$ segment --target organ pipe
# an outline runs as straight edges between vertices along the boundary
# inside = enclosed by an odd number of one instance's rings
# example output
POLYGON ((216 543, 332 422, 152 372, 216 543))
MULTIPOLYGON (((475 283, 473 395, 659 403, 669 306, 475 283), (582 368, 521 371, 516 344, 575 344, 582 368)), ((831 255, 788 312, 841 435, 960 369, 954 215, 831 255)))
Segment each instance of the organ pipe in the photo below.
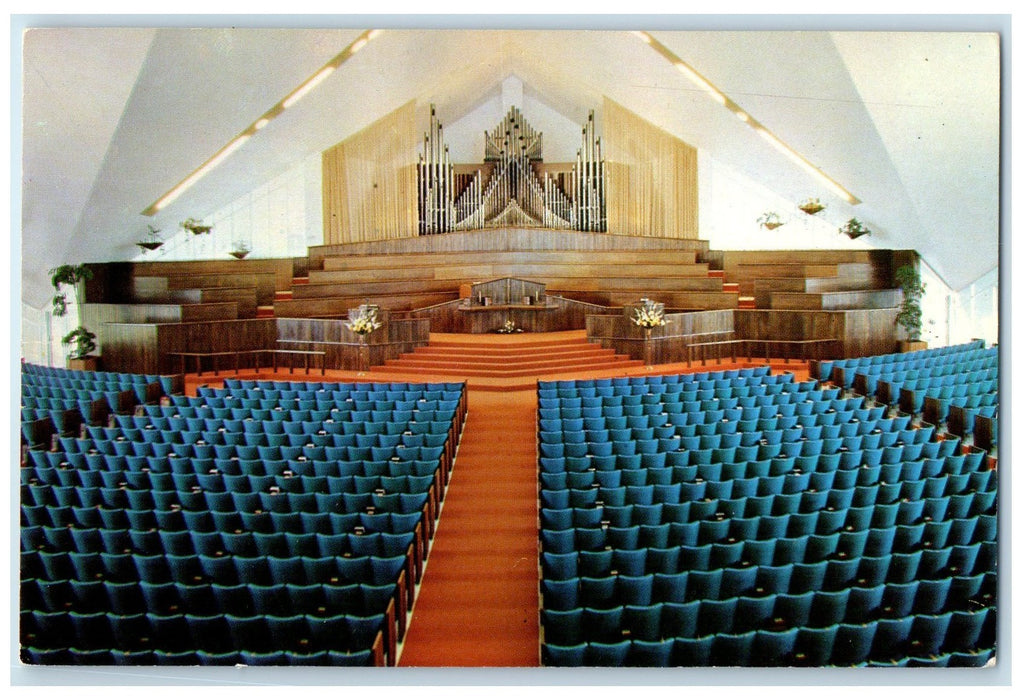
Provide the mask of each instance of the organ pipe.
POLYGON ((517 107, 512 107, 502 121, 491 131, 484 131, 485 161, 492 164, 488 181, 484 183, 482 170, 476 170, 474 176, 456 176, 435 107, 431 106, 429 131, 423 136, 423 151, 419 158, 419 234, 428 234, 504 225, 570 228, 582 231, 606 231, 604 167, 600 142, 596 136, 594 115, 591 110, 582 133, 582 144, 567 180, 560 183, 546 171, 541 179, 537 174, 536 164, 542 161, 542 133, 533 130, 517 107))

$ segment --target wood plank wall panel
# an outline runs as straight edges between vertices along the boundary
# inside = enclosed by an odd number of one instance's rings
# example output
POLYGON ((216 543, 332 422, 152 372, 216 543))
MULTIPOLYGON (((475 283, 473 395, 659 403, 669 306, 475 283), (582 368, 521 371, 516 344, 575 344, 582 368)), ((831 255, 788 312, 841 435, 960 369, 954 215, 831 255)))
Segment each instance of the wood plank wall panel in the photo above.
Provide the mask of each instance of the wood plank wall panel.
POLYGON ((621 265, 647 265, 653 262, 660 265, 691 265, 696 263, 696 250, 659 250, 653 258, 648 251, 526 251, 522 252, 496 251, 449 252, 441 254, 425 253, 373 255, 350 255, 323 258, 323 270, 328 271, 428 267, 440 265, 549 265, 572 266, 612 264, 621 265))
POLYGON ((897 309, 875 309, 820 311, 798 310, 749 309, 735 311, 735 329, 737 338, 760 339, 780 339, 801 340, 835 338, 839 341, 838 347, 831 355, 835 357, 854 357, 895 352, 894 325, 897 309))
MULTIPOLYGON (((728 339, 733 337, 735 312, 731 309, 665 314, 669 324, 652 330, 650 344, 650 361, 655 364, 684 361, 688 358, 687 347, 689 343, 728 339)), ((623 313, 615 314, 589 315, 586 320, 587 339, 639 360, 645 359, 645 340, 643 330, 637 326, 623 313)))
POLYGON ((693 239, 698 238, 698 173, 696 149, 606 97, 603 103, 603 144, 606 163, 606 198, 608 231, 655 237, 693 239))
MULTIPOLYGON (((357 369, 359 365, 360 341, 357 335, 349 330, 340 319, 319 319, 278 318, 276 322, 277 336, 281 342, 275 342, 275 346, 282 349, 314 350, 326 352, 325 362, 327 368, 357 369)), ((393 359, 429 343, 430 323, 425 319, 391 319, 382 327, 366 337, 366 355, 370 365, 381 365, 388 359, 393 359)))
POLYGON ((415 126, 415 102, 410 101, 344 141, 322 153, 324 241, 329 244, 411 237, 417 235, 417 187, 418 131, 415 126))
POLYGON ((132 323, 173 323, 212 320, 228 320, 237 318, 237 306, 233 301, 220 303, 194 304, 86 304, 84 317, 87 321, 86 326, 91 328, 107 322, 132 323))
MULTIPOLYGON (((155 262, 141 262, 131 263, 127 274, 139 277, 158 277, 197 276, 207 278, 211 276, 223 275, 238 276, 242 279, 247 276, 272 274, 272 289, 282 291, 290 289, 295 272, 295 258, 247 258, 243 260, 231 259, 221 260, 165 261, 155 262)), ((204 285, 190 285, 198 288, 204 285)), ((225 286, 221 284, 208 286, 225 286)))
POLYGON ((508 318, 517 326, 531 332, 547 332, 559 330, 580 330, 586 328, 586 318, 589 314, 606 313, 606 308, 547 294, 546 301, 552 308, 544 310, 534 309, 500 309, 466 312, 461 310, 462 300, 457 300, 414 311, 409 315, 417 319, 428 319, 430 329, 435 332, 456 333, 486 333, 501 327, 508 318))
POLYGON ((323 269, 323 258, 367 254, 413 254, 422 253, 532 251, 597 251, 601 250, 650 251, 669 249, 695 250, 699 255, 708 249, 708 241, 695 239, 672 239, 620 234, 588 233, 547 229, 501 228, 407 238, 356 243, 344 245, 332 244, 310 247, 309 252, 310 269, 323 269))
MULTIPOLYGON (((102 364, 105 371, 148 374, 159 374, 161 365, 159 359, 158 326, 154 324, 136 324, 104 323, 96 332, 103 339, 99 351, 102 358, 102 364)), ((170 373, 178 372, 175 367, 170 373)))

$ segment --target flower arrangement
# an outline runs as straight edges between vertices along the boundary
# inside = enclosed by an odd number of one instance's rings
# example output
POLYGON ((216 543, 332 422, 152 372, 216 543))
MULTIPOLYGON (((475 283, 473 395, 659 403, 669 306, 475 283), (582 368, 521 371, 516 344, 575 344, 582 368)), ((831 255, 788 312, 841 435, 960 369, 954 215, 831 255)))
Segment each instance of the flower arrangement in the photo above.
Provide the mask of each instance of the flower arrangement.
POLYGON ((838 230, 843 234, 854 240, 860 236, 869 235, 871 232, 864 224, 855 218, 851 218, 838 230))
POLYGON ((666 325, 668 322, 664 315, 664 305, 649 299, 642 299, 642 306, 635 309, 635 314, 632 318, 632 322, 636 325, 645 329, 649 329, 666 325))
POLYGON ((772 230, 784 225, 784 222, 780 220, 780 216, 775 212, 771 211, 763 214, 757 221, 760 227, 772 230))
POLYGON ((348 329, 364 338, 368 334, 381 327, 375 307, 361 306, 358 310, 345 325, 348 329))
POLYGON ((497 333, 502 334, 508 334, 519 333, 523 332, 523 329, 517 328, 513 320, 509 318, 505 322, 502 327, 496 330, 497 333))
POLYGON ((190 217, 180 223, 182 228, 196 235, 200 235, 209 233, 213 227, 212 225, 204 225, 201 220, 190 217))
POLYGON ((798 208, 809 215, 814 215, 826 208, 819 200, 820 199, 814 197, 812 198, 808 198, 798 205, 798 208))

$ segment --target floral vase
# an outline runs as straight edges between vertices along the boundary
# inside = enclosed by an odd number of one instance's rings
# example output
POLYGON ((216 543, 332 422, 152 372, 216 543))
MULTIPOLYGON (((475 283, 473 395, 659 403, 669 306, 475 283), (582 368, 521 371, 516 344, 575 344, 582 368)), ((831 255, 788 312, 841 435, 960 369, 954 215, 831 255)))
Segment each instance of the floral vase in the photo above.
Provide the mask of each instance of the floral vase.
POLYGON ((369 350, 365 334, 360 333, 359 336, 358 361, 357 370, 357 376, 364 376, 367 374, 369 367, 369 350))
POLYGON ((644 352, 644 362, 647 369, 652 369, 652 364, 651 355, 652 351, 651 342, 651 338, 652 328, 648 327, 644 327, 644 344, 643 348, 644 352))

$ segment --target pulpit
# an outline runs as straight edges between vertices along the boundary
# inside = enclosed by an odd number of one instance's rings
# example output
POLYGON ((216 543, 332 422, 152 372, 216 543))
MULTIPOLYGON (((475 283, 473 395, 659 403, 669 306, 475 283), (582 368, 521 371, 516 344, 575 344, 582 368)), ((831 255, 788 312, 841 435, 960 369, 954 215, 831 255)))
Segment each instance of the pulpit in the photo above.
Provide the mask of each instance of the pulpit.
POLYGON ((471 285, 470 293, 458 307, 459 313, 464 314, 466 327, 469 333, 483 333, 507 330, 535 331, 544 330, 545 326, 539 316, 558 310, 558 305, 547 298, 544 284, 515 278, 502 278, 471 285))

